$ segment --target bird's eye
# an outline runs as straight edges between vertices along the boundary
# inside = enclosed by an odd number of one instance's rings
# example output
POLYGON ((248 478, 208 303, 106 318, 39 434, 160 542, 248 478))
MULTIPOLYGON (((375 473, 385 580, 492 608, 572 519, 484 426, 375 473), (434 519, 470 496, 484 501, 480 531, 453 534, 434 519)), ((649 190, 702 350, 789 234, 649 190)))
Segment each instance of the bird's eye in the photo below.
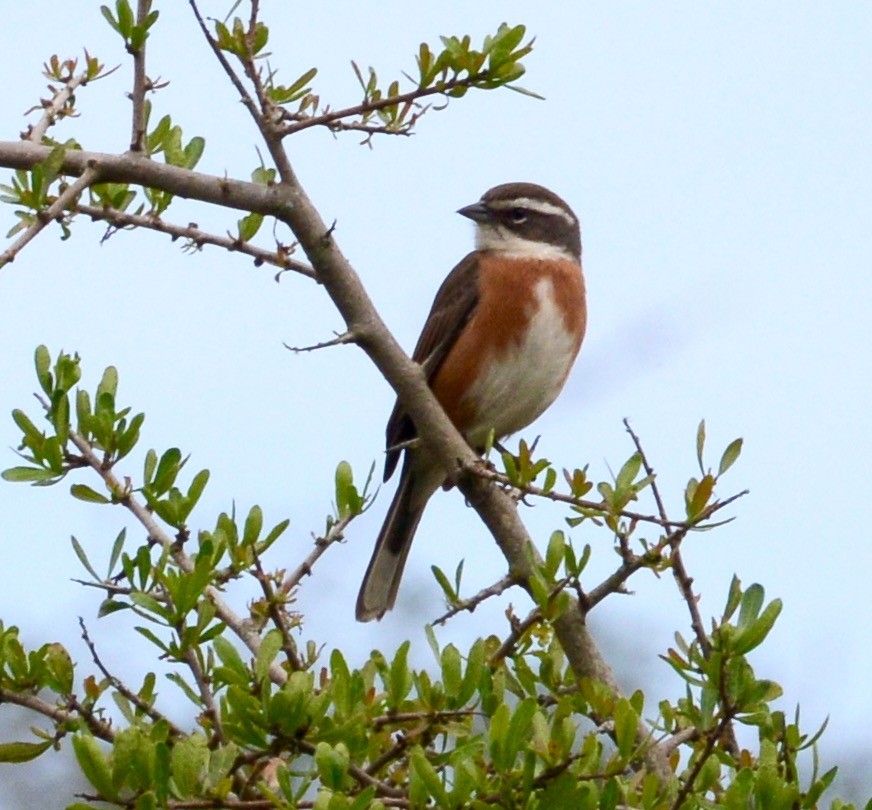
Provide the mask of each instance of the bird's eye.
POLYGON ((510 210, 509 214, 511 219, 513 223, 519 224, 524 222, 527 218, 527 211, 523 208, 519 207, 515 207, 510 210))

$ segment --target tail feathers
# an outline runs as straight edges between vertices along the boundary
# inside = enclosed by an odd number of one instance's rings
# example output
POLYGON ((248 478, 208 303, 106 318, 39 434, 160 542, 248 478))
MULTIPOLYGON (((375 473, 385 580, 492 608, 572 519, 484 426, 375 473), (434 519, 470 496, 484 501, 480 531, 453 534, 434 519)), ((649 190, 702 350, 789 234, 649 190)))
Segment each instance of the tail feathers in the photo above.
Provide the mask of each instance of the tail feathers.
POLYGON ((356 617, 358 621, 365 622, 382 618, 394 605, 402 575, 414 535, 427 502, 438 486, 438 481, 432 486, 415 475, 407 463, 402 472, 400 483, 376 542, 375 549, 364 578, 356 603, 356 617))

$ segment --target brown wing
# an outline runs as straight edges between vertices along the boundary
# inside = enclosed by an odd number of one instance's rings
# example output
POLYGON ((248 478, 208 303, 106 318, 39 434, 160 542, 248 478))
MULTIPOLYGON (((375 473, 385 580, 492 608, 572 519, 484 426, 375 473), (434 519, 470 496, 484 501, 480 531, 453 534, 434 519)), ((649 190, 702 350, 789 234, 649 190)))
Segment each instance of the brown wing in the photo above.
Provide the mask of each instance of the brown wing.
MULTIPOLYGON (((428 381, 432 381, 458 336, 475 312, 479 300, 478 277, 478 254, 474 252, 466 256, 448 275, 438 291, 412 356, 424 369, 428 381)), ((397 399, 386 427, 386 444, 387 448, 384 477, 385 482, 390 478, 399 460, 400 450, 392 448, 415 437, 417 433, 411 419, 397 399)))

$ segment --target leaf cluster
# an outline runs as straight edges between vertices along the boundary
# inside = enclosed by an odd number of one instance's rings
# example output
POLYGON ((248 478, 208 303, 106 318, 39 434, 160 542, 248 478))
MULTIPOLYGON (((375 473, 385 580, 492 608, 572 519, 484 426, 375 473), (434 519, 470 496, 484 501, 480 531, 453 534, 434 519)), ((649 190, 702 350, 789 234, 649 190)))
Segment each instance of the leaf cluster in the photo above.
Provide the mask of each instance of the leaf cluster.
MULTIPOLYGON (((480 638, 464 651, 427 631, 434 664, 412 667, 408 641, 391 655, 376 651, 355 667, 339 649, 325 655, 314 641, 298 642, 304 618, 290 609, 300 580, 263 567, 265 556, 287 527, 287 520, 265 531, 262 511, 254 506, 242 520, 224 512, 192 541, 187 523, 209 477, 203 470, 181 486, 186 459, 177 448, 146 452, 141 484, 119 487, 113 469, 136 445, 144 419, 116 406, 118 375, 112 366, 104 371, 93 397, 76 388, 82 375, 78 356, 61 353, 53 360, 43 346, 34 355, 49 431, 42 433, 18 409, 13 413, 29 465, 4 474, 7 480, 47 483, 85 466, 107 486, 108 497, 76 482, 71 493, 82 500, 131 508, 148 531, 137 545, 123 528, 112 543, 103 577, 75 538, 72 544, 95 589, 105 592, 98 615, 104 622, 127 610, 168 671, 146 673, 137 689, 112 676, 85 632, 98 671, 86 673, 57 642, 27 651, 15 626, 0 625, 0 701, 22 704, 49 721, 50 728, 36 730, 36 740, 0 743, 0 761, 15 763, 39 756, 69 738, 78 763, 93 791, 70 809, 109 805, 141 809, 182 807, 377 808, 401 802, 404 806, 638 808, 726 807, 813 808, 835 775, 835 768, 801 782, 800 756, 813 747, 821 732, 809 735, 772 705, 782 694, 778 684, 756 675, 747 657, 765 640, 782 608, 778 600, 766 604, 762 587, 733 580, 725 609, 702 639, 682 639, 663 657, 686 686, 683 698, 648 709, 641 691, 624 698, 602 681, 577 677, 553 631, 567 605, 567 588, 579 587, 591 547, 578 556, 562 530, 554 533, 530 583, 534 606, 528 621, 511 620, 509 636, 480 638), (251 572, 264 590, 243 618, 227 608, 224 595, 231 581, 251 572), (160 691, 175 691, 196 709, 193 722, 175 718, 156 707, 160 691), (657 745, 669 751, 670 778, 651 772, 647 753, 657 745), (759 745, 741 748, 732 733, 734 721, 757 730, 759 745), (110 700, 122 721, 106 722, 110 700)), ((310 561, 369 505, 368 484, 358 491, 350 466, 342 462, 335 475, 335 510, 310 561)), ((616 476, 599 509, 607 516, 631 492, 654 486, 646 462, 633 456, 616 476)), ((517 485, 547 473, 527 445, 508 464, 517 485)), ((591 488, 579 470, 564 477, 582 495, 591 488)))

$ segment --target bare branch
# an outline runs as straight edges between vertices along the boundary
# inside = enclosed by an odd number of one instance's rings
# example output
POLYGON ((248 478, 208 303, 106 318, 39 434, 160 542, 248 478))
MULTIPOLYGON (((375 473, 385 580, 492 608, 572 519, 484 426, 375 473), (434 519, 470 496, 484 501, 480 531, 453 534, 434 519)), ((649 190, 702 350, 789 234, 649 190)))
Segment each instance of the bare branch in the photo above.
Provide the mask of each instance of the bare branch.
POLYGON ((678 748, 682 745, 696 739, 700 736, 700 730, 694 727, 689 727, 675 733, 659 743, 659 747, 665 756, 668 757, 678 748))
POLYGON ((436 625, 444 625, 449 619, 458 614, 465 611, 474 612, 477 607, 483 602, 490 598, 501 594, 517 583, 513 577, 507 575, 491 585, 481 590, 469 599, 458 600, 448 611, 433 621, 431 624, 436 625))
POLYGON ((203 35, 219 63, 238 92, 242 101, 257 122, 259 118, 259 111, 256 103, 218 45, 217 41, 213 38, 199 10, 196 0, 188 0, 203 35))
POLYGON ((357 337, 352 333, 347 331, 343 333, 333 333, 337 336, 330 340, 307 346, 301 347, 296 347, 283 342, 284 347, 295 353, 301 353, 310 352, 326 348, 357 342, 357 337))
MULTIPOLYGON (((204 708, 205 712, 209 717, 213 727, 212 742, 219 744, 225 742, 220 711, 218 707, 207 676, 204 671, 198 654, 198 650, 191 646, 186 645, 183 652, 184 660, 191 672, 198 689, 204 708)), ((178 626, 176 630, 181 641, 183 628, 178 626)))
POLYGON ((167 725, 172 736, 180 738, 184 737, 185 733, 163 714, 155 709, 153 705, 145 701, 136 693, 131 690, 105 667, 88 632, 83 618, 79 616, 79 624, 82 631, 82 637, 91 653, 92 659, 103 675, 110 683, 114 689, 144 714, 155 721, 164 721, 167 725))
POLYGON ((85 721, 92 735, 111 743, 115 737, 115 732, 110 723, 101 720, 95 716, 93 712, 79 703, 74 697, 68 703, 69 709, 62 709, 43 700, 35 695, 11 690, 0 686, 0 704, 7 703, 16 705, 29 709, 50 719, 60 726, 70 725, 74 727, 79 716, 85 721))
POLYGON ((276 251, 270 251, 232 237, 212 234, 202 230, 193 222, 185 226, 167 222, 157 217, 140 214, 132 214, 115 209, 88 205, 77 205, 76 210, 94 220, 105 221, 118 228, 133 227, 145 228, 169 235, 174 239, 184 239, 198 249, 207 244, 219 247, 232 252, 238 252, 253 257, 256 265, 267 264, 286 270, 290 270, 313 279, 315 273, 308 264, 290 258, 289 249, 281 244, 276 251))
POLYGON ((285 596, 302 581, 303 577, 310 575, 315 562, 322 556, 331 545, 344 539, 344 532, 347 527, 357 515, 350 514, 338 520, 331 525, 326 535, 316 538, 314 548, 306 558, 284 581, 278 592, 279 596, 285 596))

